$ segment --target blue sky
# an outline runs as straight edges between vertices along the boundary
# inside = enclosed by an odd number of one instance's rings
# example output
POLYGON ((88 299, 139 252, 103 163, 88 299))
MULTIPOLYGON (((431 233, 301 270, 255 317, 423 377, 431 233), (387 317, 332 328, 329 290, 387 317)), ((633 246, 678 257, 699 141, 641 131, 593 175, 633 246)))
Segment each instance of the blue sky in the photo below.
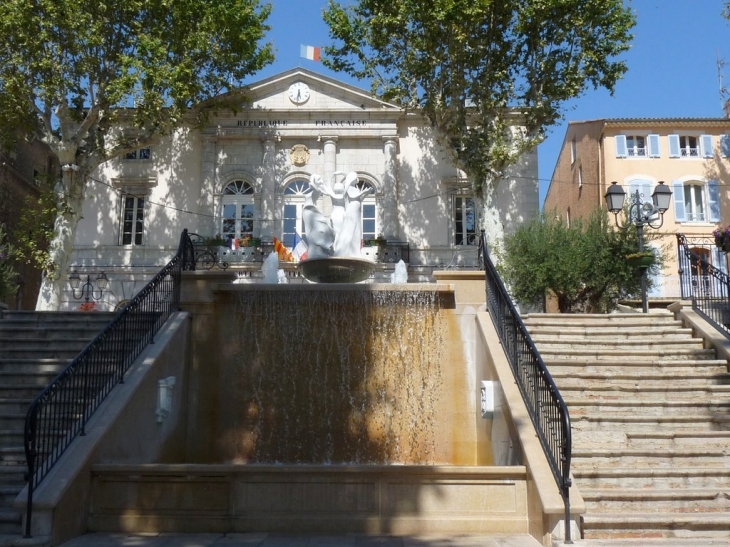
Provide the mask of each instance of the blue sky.
MULTIPOLYGON (((722 117, 717 57, 729 63, 724 69, 724 85, 730 89, 730 23, 721 17, 723 0, 626 0, 637 15, 633 46, 624 56, 629 68, 625 78, 618 83, 613 98, 604 90, 590 90, 583 96, 566 105, 565 122, 550 129, 547 138, 538 149, 541 204, 547 190, 567 126, 567 122, 603 118, 642 117, 722 117)), ((256 80, 299 66, 339 79, 366 89, 368 84, 328 70, 322 64, 299 58, 299 44, 323 46, 329 43, 328 29, 320 16, 327 0, 269 0, 274 6, 269 22, 272 30, 269 36, 276 50, 276 61, 251 79, 256 80)))

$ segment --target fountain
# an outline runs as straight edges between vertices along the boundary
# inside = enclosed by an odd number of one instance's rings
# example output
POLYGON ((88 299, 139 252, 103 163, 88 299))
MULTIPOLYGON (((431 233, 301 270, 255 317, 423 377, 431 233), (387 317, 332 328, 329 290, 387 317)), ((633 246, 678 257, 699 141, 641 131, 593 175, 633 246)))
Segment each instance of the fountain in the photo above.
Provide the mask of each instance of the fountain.
POLYGON ((304 237, 308 246, 308 258, 299 264, 300 271, 307 280, 319 283, 355 283, 363 281, 372 275, 376 265, 370 260, 361 257, 360 248, 362 233, 361 225, 362 201, 372 188, 358 189, 355 185, 358 179, 356 173, 335 172, 327 185, 319 175, 313 174, 310 178, 310 187, 302 214, 305 230, 304 237), (322 195, 331 196, 333 208, 329 219, 324 216, 315 204, 322 195), (344 175, 344 182, 338 179, 344 175))

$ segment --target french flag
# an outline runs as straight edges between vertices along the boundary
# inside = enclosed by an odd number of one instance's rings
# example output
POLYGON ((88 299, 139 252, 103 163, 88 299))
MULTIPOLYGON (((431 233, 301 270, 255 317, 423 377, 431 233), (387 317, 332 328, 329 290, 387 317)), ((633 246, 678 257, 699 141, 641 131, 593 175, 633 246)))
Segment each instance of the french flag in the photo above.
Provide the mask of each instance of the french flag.
POLYGON ((321 48, 312 46, 304 45, 300 45, 300 56, 309 60, 316 61, 321 61, 321 48))
POLYGON ((299 261, 306 260, 308 253, 308 248, 306 242, 301 238, 297 232, 295 232, 294 237, 294 243, 292 249, 292 255, 295 261, 299 261))

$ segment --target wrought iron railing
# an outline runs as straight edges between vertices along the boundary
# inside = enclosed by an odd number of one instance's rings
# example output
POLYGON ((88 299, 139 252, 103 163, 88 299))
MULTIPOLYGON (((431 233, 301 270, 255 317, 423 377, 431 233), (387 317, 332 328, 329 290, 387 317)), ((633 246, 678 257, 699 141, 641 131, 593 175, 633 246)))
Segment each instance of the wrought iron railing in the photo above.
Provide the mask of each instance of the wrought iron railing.
POLYGON ((570 507, 569 489, 571 485, 570 470, 572 451, 571 425, 568 409, 510 297, 487 251, 485 235, 483 231, 479 243, 479 265, 484 267, 486 280, 487 308, 502 344, 505 353, 556 481, 565 506, 565 543, 571 544, 570 507))
POLYGON ((693 309, 727 337, 730 338, 730 277, 699 254, 691 250, 687 238, 682 234, 676 234, 678 247, 678 263, 682 297, 691 299, 693 309))
POLYGON ((31 521, 34 490, 47 475, 76 437, 84 435, 87 422, 116 384, 123 383, 126 372, 147 344, 154 341, 154 336, 173 312, 179 308, 181 270, 195 270, 194 252, 188 232, 184 230, 175 256, 114 318, 48 386, 32 401, 26 417, 24 436, 24 445, 27 464, 28 494, 26 516, 25 537, 31 537, 31 521))

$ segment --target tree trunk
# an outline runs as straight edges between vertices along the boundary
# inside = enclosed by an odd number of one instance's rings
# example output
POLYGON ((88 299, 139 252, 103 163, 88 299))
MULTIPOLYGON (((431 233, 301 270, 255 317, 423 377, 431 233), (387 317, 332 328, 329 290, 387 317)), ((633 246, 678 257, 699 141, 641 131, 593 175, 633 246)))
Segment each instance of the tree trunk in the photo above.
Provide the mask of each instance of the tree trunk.
POLYGON ((62 173, 62 179, 56 191, 56 204, 59 210, 54 225, 54 231, 49 250, 49 258, 52 264, 51 268, 44 273, 36 305, 36 311, 58 311, 61 304, 64 285, 67 279, 67 270, 73 248, 76 230, 82 212, 85 177, 80 171, 75 171, 64 165, 62 173))
POLYGON ((484 185, 482 189, 482 197, 478 198, 475 204, 481 211, 481 228, 485 230, 486 242, 490 257, 495 264, 497 264, 504 237, 504 230, 497 201, 497 197, 496 184, 488 181, 484 185))

